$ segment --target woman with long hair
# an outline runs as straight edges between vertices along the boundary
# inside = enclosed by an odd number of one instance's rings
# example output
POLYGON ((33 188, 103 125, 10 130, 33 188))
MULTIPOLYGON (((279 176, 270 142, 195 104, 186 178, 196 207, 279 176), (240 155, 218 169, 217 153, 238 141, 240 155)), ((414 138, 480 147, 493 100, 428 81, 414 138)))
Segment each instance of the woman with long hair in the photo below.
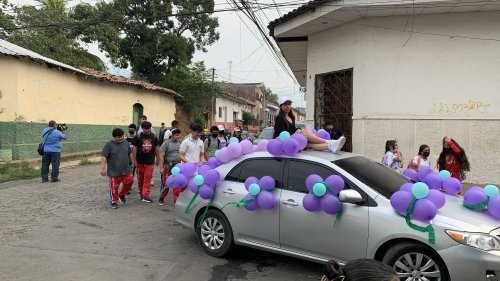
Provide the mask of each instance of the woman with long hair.
POLYGON ((385 146, 385 152, 381 162, 383 165, 387 166, 392 169, 398 170, 401 166, 402 159, 402 155, 399 149, 397 142, 394 140, 387 140, 385 146))
POLYGON ((422 167, 430 167, 429 158, 430 152, 430 148, 428 145, 424 144, 419 147, 418 155, 412 158, 408 164, 408 168, 412 169, 418 172, 422 167))
POLYGON ((307 130, 302 130, 296 127, 295 122, 295 116, 292 110, 292 101, 288 98, 284 97, 279 99, 279 107, 280 109, 278 114, 275 118, 274 133, 274 138, 280 135, 280 133, 284 131, 288 131, 291 135, 297 133, 303 134, 307 138, 308 142, 308 148, 321 151, 325 150, 329 150, 334 153, 338 153, 340 151, 346 140, 343 136, 336 140, 327 140, 323 139, 318 136, 307 130))
POLYGON ((461 181, 465 179, 465 172, 470 171, 470 165, 467 157, 463 148, 454 140, 445 136, 442 141, 443 147, 442 151, 439 156, 437 163, 439 171, 444 170, 448 170, 451 174, 452 177, 456 178, 461 181))
POLYGON ((324 274, 320 281, 399 281, 400 279, 397 275, 396 271, 390 266, 379 261, 368 259, 360 259, 347 262, 344 266, 339 265, 335 260, 329 260, 325 265, 324 270, 324 274))

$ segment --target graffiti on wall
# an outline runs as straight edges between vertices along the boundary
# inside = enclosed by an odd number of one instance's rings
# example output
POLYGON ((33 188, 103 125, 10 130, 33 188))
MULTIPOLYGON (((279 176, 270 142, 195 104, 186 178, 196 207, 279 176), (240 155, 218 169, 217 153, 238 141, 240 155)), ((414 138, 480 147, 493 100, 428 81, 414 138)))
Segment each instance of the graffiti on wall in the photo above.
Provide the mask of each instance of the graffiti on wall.
POLYGON ((469 100, 468 103, 454 103, 434 102, 428 112, 431 114, 454 115, 463 115, 461 114, 470 115, 477 113, 484 114, 488 113, 488 110, 491 105, 480 101, 469 100))

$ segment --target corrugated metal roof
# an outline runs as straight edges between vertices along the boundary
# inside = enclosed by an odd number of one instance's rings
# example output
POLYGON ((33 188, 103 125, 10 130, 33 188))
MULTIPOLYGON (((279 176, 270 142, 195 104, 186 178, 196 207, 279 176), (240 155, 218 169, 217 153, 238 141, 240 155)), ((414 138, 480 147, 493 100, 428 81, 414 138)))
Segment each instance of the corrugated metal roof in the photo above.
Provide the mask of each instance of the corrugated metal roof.
POLYGON ((41 63, 45 63, 57 66, 76 72, 80 73, 84 73, 83 71, 71 66, 57 61, 43 56, 39 54, 11 43, 7 41, 0 39, 0 54, 8 55, 18 57, 22 57, 41 63))

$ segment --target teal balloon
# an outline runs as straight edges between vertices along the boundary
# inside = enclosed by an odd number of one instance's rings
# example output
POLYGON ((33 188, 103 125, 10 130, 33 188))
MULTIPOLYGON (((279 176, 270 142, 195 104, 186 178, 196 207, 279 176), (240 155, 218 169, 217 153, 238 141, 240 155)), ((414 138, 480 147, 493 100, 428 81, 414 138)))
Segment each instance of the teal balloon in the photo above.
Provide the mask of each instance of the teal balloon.
POLYGON ((450 172, 446 170, 443 170, 439 172, 439 175, 442 181, 444 181, 450 178, 451 176, 450 172))
POLYGON ((279 135, 280 140, 284 142, 285 141, 291 137, 289 132, 287 131, 282 131, 279 135))
POLYGON ((497 186, 493 185, 486 185, 484 188, 484 193, 490 198, 492 198, 499 195, 500 193, 499 188, 497 186))
POLYGON ((259 185, 255 183, 254 183, 249 186, 248 190, 250 194, 255 196, 259 194, 261 189, 259 185))
POLYGON ((412 192, 415 198, 420 199, 426 198, 429 193, 429 189, 427 185, 425 183, 421 182, 416 182, 412 187, 412 192))
POLYGON ((173 167, 171 170, 171 174, 174 175, 178 175, 180 172, 181 171, 179 167, 173 167))
POLYGON ((322 183, 317 183, 313 185, 313 190, 312 188, 313 194, 317 197, 323 197, 326 193, 326 188, 324 184, 322 183))
POLYGON ((200 175, 196 175, 193 180, 196 185, 199 186, 203 185, 204 183, 204 177, 200 175))
POLYGON ((219 152, 219 150, 216 150, 214 154, 216 158, 218 158, 219 152))
POLYGON ((235 137, 231 137, 229 141, 229 143, 239 143, 239 140, 235 137))

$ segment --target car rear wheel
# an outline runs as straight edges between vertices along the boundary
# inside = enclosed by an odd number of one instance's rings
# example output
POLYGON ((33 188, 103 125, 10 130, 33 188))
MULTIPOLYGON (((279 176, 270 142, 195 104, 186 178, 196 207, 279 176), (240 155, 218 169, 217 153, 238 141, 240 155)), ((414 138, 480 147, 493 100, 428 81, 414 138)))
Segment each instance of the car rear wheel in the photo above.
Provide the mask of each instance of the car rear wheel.
POLYGON ((233 247, 234 244, 232 230, 230 225, 227 219, 223 213, 217 210, 211 209, 207 213, 199 227, 202 217, 199 218, 196 227, 196 232, 198 241, 202 248, 210 255, 216 257, 222 257, 228 254, 233 247))
POLYGON ((394 268, 401 280, 430 281, 451 281, 446 266, 437 253, 425 246, 409 242, 393 245, 386 253, 382 261, 394 268))

